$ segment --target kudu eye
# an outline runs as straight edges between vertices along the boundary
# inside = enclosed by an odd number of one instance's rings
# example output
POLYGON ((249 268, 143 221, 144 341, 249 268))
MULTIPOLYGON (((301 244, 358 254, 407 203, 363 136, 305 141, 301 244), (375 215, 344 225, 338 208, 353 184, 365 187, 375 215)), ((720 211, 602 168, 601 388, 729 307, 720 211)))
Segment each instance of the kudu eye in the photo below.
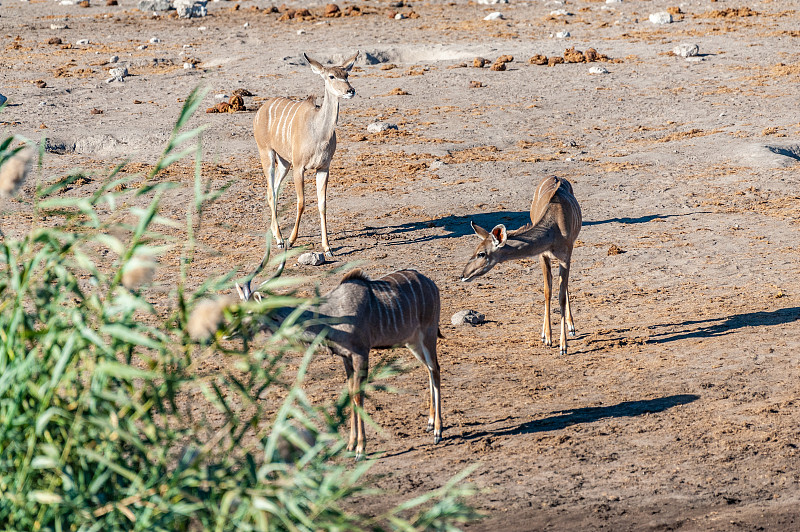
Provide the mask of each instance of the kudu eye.
POLYGON ((329 75, 329 79, 334 79, 334 76, 333 75, 329 75))
POLYGON ((481 251, 476 254, 476 256, 479 258, 484 258, 486 257, 486 253, 482 251, 481 251))

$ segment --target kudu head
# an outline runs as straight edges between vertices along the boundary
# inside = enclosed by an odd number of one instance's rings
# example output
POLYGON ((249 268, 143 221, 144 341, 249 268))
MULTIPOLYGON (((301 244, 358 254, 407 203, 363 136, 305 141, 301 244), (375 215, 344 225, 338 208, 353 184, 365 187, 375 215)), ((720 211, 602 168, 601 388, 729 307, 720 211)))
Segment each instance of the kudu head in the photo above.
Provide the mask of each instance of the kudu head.
POLYGON ((330 92, 338 98, 350 99, 355 95, 355 91, 348 81, 348 72, 352 69, 359 54, 358 50, 354 55, 339 66, 325 66, 313 59, 304 53, 303 55, 314 73, 320 75, 324 81, 326 90, 330 92))
POLYGON ((471 222, 471 226, 481 241, 466 264, 462 273, 461 281, 466 282, 470 281, 474 278, 485 274, 495 266, 499 261, 498 250, 506 244, 507 238, 507 232, 506 227, 502 224, 496 225, 490 232, 471 222))
MULTIPOLYGON (((259 266, 245 279, 245 280, 241 286, 237 282, 235 285, 236 290, 241 301, 249 301, 251 298, 260 303, 262 299, 261 293, 256 290, 254 293, 251 288, 251 283, 255 276, 259 274, 264 267, 269 262, 270 252, 269 245, 267 251, 259 266)), ((282 260, 275 274, 269 279, 260 284, 263 285, 280 276, 284 270, 286 262, 286 253, 284 253, 282 260)))

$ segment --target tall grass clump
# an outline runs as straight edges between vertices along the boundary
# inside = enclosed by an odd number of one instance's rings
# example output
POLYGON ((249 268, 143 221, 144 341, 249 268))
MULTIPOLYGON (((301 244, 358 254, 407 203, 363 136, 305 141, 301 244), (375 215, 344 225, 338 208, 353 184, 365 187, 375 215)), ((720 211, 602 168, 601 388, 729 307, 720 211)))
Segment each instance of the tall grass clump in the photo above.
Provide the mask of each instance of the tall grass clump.
MULTIPOLYGON (((82 176, 79 171, 37 187, 33 196, 21 200, 31 205, 36 222, 20 239, 4 238, 0 244, 0 530, 96 531, 135 530, 160 531, 203 530, 451 530, 475 515, 463 500, 471 491, 458 486, 463 474, 440 489, 376 515, 360 515, 349 502, 353 495, 369 496, 363 477, 370 463, 356 464, 347 458, 339 432, 348 398, 344 393, 334 405, 313 405, 300 387, 319 338, 309 345, 300 341, 304 324, 291 318, 264 334, 259 318, 281 307, 301 307, 309 302, 290 296, 267 295, 261 302, 243 304, 220 294, 229 293, 235 272, 207 280, 191 290, 187 287, 204 208, 222 195, 226 187, 214 190, 201 179, 199 128, 183 131, 204 94, 195 90, 186 101, 163 155, 136 189, 117 165, 90 196, 69 193, 70 185, 82 176), (194 199, 181 222, 159 215, 160 200, 177 186, 158 177, 171 163, 195 155, 194 199), (197 361, 216 357, 222 368, 209 376, 197 361)), ((0 146, 0 167, 20 151, 7 139, 0 146)), ((269 292, 293 281, 276 278, 264 288, 269 292)))

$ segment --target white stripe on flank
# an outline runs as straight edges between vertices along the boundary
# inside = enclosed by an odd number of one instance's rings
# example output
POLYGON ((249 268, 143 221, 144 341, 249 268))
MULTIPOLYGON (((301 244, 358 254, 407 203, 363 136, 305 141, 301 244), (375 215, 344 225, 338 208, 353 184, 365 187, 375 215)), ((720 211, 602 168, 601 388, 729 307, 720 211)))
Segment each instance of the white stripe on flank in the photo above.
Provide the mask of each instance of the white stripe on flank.
POLYGON ((279 101, 278 99, 275 99, 270 105, 268 109, 268 117, 267 123, 268 127, 270 127, 274 126, 273 120, 274 122, 273 112, 274 108, 279 101))
POLYGON ((290 145, 291 143, 292 131, 293 130, 294 122, 296 116, 301 106, 302 102, 297 102, 295 106, 295 108, 294 112, 289 120, 288 137, 288 141, 290 145))

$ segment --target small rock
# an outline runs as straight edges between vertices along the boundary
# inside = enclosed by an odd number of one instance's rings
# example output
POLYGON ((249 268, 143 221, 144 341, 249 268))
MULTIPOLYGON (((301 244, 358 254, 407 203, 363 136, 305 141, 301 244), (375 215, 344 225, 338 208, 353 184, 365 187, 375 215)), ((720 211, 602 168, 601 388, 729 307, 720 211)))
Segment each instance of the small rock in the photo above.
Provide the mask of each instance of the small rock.
POLYGON ((323 264, 325 261, 325 257, 323 253, 313 252, 307 252, 298 256, 298 264, 303 265, 317 266, 323 264))
POLYGON ((672 23, 673 19, 671 14, 667 12, 658 12, 649 15, 649 21, 654 24, 660 24, 660 25, 672 23))
POLYGON ((229 95, 224 93, 220 93, 222 94, 218 94, 214 95, 214 99, 219 101, 226 100, 229 98, 229 95))
POLYGON ((605 0, 606 5, 607 4, 617 3, 621 3, 624 1, 622 0, 605 0))
POLYGON ((243 28, 247 28, 251 25, 250 24, 249 22, 246 22, 243 24, 243 28))
POLYGON ((7 97, 2 94, 0 94, 0 105, 2 105, 7 101, 7 97))
POLYGON ((56 37, 53 37, 48 40, 48 44, 53 45, 58 45, 62 44, 62 40, 60 38, 56 37))
POLYGON ((393 124, 386 122, 376 122, 368 125, 366 130, 370 133, 378 133, 390 130, 397 130, 398 128, 397 124, 393 124))
POLYGON ((61 30, 66 29, 69 27, 65 24, 50 24, 50 29, 53 30, 61 30))
POLYGON ((673 49, 673 53, 677 56, 686 58, 696 56, 699 54, 699 46, 696 44, 680 44, 673 49))
POLYGON ((485 5, 504 4, 508 4, 510 0, 478 0, 478 4, 481 5, 485 5))
POLYGON ((128 76, 128 71, 126 67, 122 66, 123 67, 118 67, 110 69, 109 72, 110 77, 104 82, 109 83, 116 81, 123 82, 125 77, 128 76))
POLYGON ((298 29, 296 33, 298 34, 296 35, 302 35, 306 33, 305 30, 301 29, 298 29))
POLYGON ((137 50, 144 50, 148 48, 149 47, 145 44, 144 44, 137 46, 137 50))
POLYGON ((184 64, 183 62, 183 68, 186 70, 195 68, 195 65, 189 62, 185 62, 184 64))
POLYGON ((472 310, 463 310, 454 314, 451 318, 451 323, 456 326, 468 324, 471 325, 477 325, 485 322, 485 315, 472 310))
POLYGON ((155 37, 154 37, 149 40, 150 43, 155 43, 153 44, 159 43, 161 42, 159 38, 155 37))
POLYGON ((687 57, 686 60, 688 62, 701 62, 705 60, 705 58, 703 57, 697 56, 693 56, 691 57, 687 57))
POLYGON ((35 85, 39 88, 46 88, 47 86, 46 82, 43 80, 37 80, 35 83, 35 85))
POLYGON ((90 41, 87 39, 78 39, 80 40, 76 41, 76 45, 86 45, 90 44, 90 41))
POLYGON ((395 20, 401 20, 407 18, 405 17, 407 16, 402 13, 396 13, 394 17, 395 20))
POLYGON ((589 69, 589 73, 592 74, 608 74, 609 72, 605 67, 601 66, 594 66, 589 69))
POLYGON ((555 38, 562 39, 569 38, 571 35, 569 31, 560 31, 554 34, 555 38))
POLYGON ((117 63, 119 60, 119 56, 118 56, 115 55, 110 57, 108 62, 111 63, 117 63))
POLYGON ((173 5, 177 12, 179 18, 201 18, 207 16, 207 0, 174 0, 173 5))
POLYGON ((495 20, 502 20, 505 18, 501 12, 493 12, 489 14, 482 20, 488 21, 495 20))
POLYGON ((565 9, 557 9, 559 10, 554 10, 550 12, 550 16, 570 16, 571 14, 565 9))

